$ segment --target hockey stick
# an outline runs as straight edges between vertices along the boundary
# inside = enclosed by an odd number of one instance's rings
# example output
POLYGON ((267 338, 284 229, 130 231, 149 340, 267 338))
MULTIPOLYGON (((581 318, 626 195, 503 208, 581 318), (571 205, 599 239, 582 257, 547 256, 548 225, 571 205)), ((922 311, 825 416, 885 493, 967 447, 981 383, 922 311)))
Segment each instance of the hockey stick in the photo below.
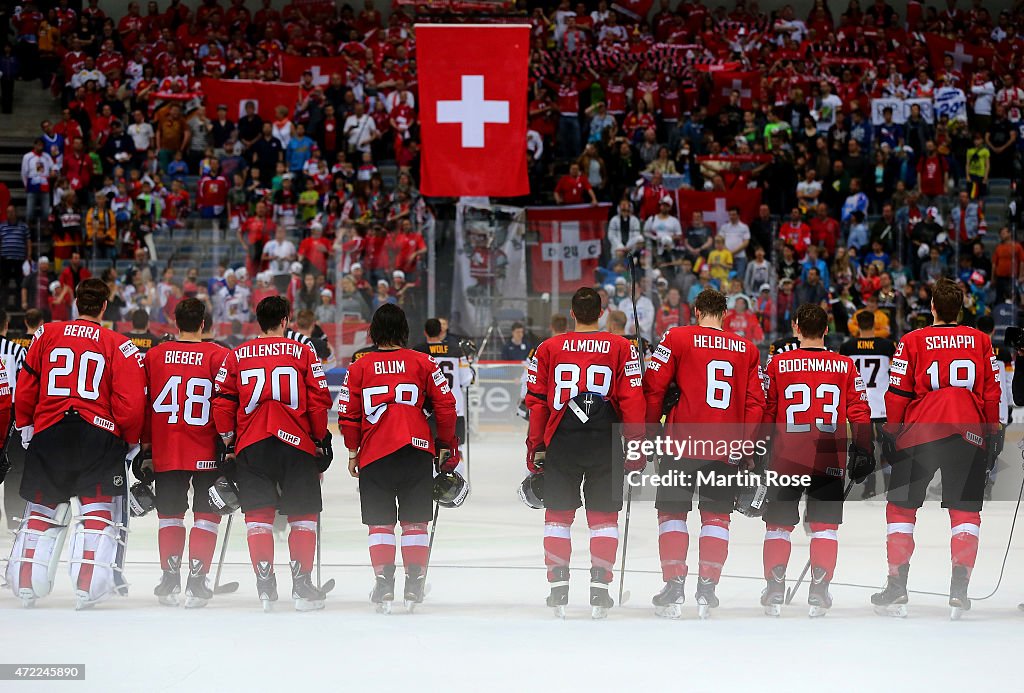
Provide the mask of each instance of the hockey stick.
POLYGON ((440 505, 435 501, 433 518, 431 525, 428 543, 428 553, 423 576, 424 584, 426 587, 426 579, 430 564, 430 562, 438 518, 440 505))
POLYGON ((317 582, 320 590, 326 594, 333 590, 336 584, 335 579, 331 578, 325 583, 321 583, 321 520, 322 512, 318 512, 317 516, 316 535, 316 564, 317 582))
POLYGON ((214 586, 213 590, 214 594, 226 594, 235 592, 239 587, 239 582, 231 582, 221 585, 220 580, 222 569, 224 563, 227 546, 232 524, 233 514, 229 515, 223 539, 216 572, 214 586))
MULTIPOLYGON (((802 584, 811 566, 811 561, 809 558, 793 587, 787 590, 785 601, 785 605, 789 605, 802 584)), ((848 483, 843 496, 843 503, 847 499, 854 485, 854 481, 851 479, 848 483)))

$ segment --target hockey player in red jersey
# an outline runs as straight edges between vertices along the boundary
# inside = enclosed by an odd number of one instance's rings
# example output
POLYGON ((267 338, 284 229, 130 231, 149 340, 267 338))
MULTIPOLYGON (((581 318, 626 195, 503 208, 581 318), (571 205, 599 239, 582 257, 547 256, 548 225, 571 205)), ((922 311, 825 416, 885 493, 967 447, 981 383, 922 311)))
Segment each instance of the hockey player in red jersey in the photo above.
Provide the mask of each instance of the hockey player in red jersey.
POLYGON ((767 586, 760 600, 768 615, 779 616, 785 595, 785 575, 791 552, 791 533, 800 520, 799 503, 804 493, 807 497, 805 520, 811 528, 810 554, 811 580, 808 602, 811 617, 822 616, 833 604, 828 589, 838 558, 838 528, 842 521, 845 477, 859 484, 875 470, 867 391, 854 363, 849 357, 826 351, 823 346, 829 318, 818 304, 805 304, 797 310, 796 329, 801 347, 776 354, 767 367, 765 424, 773 428, 769 472, 795 480, 806 475, 810 483, 770 483, 764 518, 766 529, 763 551, 764 574, 767 586), (846 431, 848 422, 853 432, 848 452, 846 431))
POLYGON ((689 538, 686 520, 698 488, 701 525, 699 544, 699 577, 696 597, 702 618, 720 603, 714 592, 728 554, 730 517, 735 503, 737 484, 718 485, 722 481, 737 474, 738 464, 754 454, 752 437, 759 426, 765 410, 758 349, 750 340, 722 331, 727 297, 712 289, 704 289, 693 302, 698 325, 670 328, 654 353, 644 379, 647 423, 656 424, 661 421, 666 392, 674 382, 680 390, 679 400, 666 415, 664 437, 681 441, 695 436, 736 449, 735 444, 750 441, 751 450, 745 455, 731 455, 702 449, 683 456, 662 455, 658 472, 663 478, 669 473, 687 481, 677 486, 659 485, 657 501, 660 557, 665 586, 653 600, 658 616, 680 618, 685 597, 686 560, 689 538), (698 472, 715 477, 708 484, 697 486, 698 472))
POLYGON ((338 399, 338 419, 349 453, 349 472, 358 479, 362 520, 368 528, 370 557, 376 580, 371 599, 380 613, 390 613, 394 596, 396 548, 395 524, 402 523, 402 557, 406 573, 404 591, 406 606, 411 609, 423 599, 429 540, 427 534, 436 487, 463 498, 469 487, 455 471, 460 460, 456 432, 456 403, 448 382, 434 358, 406 347, 410 330, 403 310, 392 304, 384 304, 373 315, 369 334, 376 348, 351 364, 338 399), (431 405, 436 422, 436 440, 432 440, 424 406, 431 405), (436 481, 431 474, 435 456, 439 474, 436 481))
POLYGON ((27 607, 50 592, 71 517, 70 497, 79 496, 82 518, 74 529, 69 560, 78 608, 87 608, 115 592, 126 593, 123 565, 127 518, 125 461, 138 453, 145 412, 146 385, 141 353, 129 339, 99 325, 106 308, 110 288, 100 279, 86 279, 78 285, 75 296, 80 319, 44 325, 36 332, 18 379, 15 416, 27 453, 20 494, 28 501, 25 520, 19 529, 7 571, 7 583, 27 607))
POLYGON ((275 508, 289 519, 289 547, 295 608, 302 611, 324 608, 325 592, 310 581, 316 545, 317 517, 322 508, 319 474, 329 466, 332 456, 327 420, 331 399, 321 363, 312 347, 285 338, 291 306, 282 296, 264 298, 257 307, 257 318, 262 334, 228 353, 217 375, 214 414, 216 428, 226 446, 233 446, 237 464, 233 471, 246 524, 250 556, 257 580, 257 591, 266 611, 277 598, 277 583, 273 567, 274 553, 273 525, 275 508))
POLYGON ((576 322, 575 331, 544 340, 529 363, 527 405, 530 411, 526 464, 531 473, 543 473, 545 518, 544 540, 545 560, 551 591, 546 603, 564 618, 568 597, 571 545, 570 528, 581 502, 580 492, 582 487, 590 532, 591 574, 590 602, 594 618, 603 618, 614 603, 608 593, 618 544, 618 513, 622 507, 623 471, 642 471, 646 459, 624 461, 617 423, 624 424, 622 435, 630 442, 644 439, 644 404, 640 364, 636 351, 624 337, 598 331, 598 322, 602 313, 601 298, 594 289, 582 288, 572 298, 572 315, 576 322))
POLYGON ((909 332, 900 342, 891 362, 890 383, 885 399, 888 430, 895 438, 897 460, 892 466, 886 509, 888 576, 886 588, 871 599, 878 612, 906 616, 908 566, 914 550, 913 533, 918 509, 923 505, 929 483, 937 470, 941 470, 942 504, 949 512, 952 535, 950 544, 952 568, 949 602, 954 619, 971 606, 966 592, 977 553, 986 476, 995 459, 1001 392, 997 377, 998 369, 989 337, 976 329, 955 324, 964 303, 961 288, 952 280, 940 279, 932 289, 933 325, 909 332))
POLYGON ((217 480, 218 436, 211 414, 215 378, 229 350, 215 343, 202 341, 203 325, 207 317, 205 304, 194 298, 186 298, 175 307, 175 319, 179 334, 177 341, 161 343, 148 352, 145 361, 149 398, 143 440, 152 448, 152 470, 143 470, 137 465, 136 477, 153 474, 159 523, 158 538, 162 577, 154 592, 162 605, 177 606, 180 589, 180 569, 186 537, 184 515, 188 507, 188 489, 192 488, 193 525, 189 537, 189 557, 185 608, 203 607, 213 595, 207 579, 216 544, 220 516, 209 500, 209 488, 217 480))

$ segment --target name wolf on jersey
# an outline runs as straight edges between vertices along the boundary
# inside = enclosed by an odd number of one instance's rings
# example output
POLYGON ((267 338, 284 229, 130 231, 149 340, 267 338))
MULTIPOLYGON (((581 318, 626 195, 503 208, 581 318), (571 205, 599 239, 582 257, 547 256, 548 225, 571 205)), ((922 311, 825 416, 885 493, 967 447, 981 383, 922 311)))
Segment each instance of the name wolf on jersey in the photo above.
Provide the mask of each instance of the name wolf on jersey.
POLYGON ((691 437, 675 437, 657 436, 652 439, 628 441, 626 447, 626 460, 637 461, 644 458, 654 456, 662 458, 673 457, 677 460, 699 458, 704 458, 709 456, 727 457, 735 462, 754 455, 766 455, 768 451, 768 444, 766 440, 737 439, 723 440, 695 439, 691 437))

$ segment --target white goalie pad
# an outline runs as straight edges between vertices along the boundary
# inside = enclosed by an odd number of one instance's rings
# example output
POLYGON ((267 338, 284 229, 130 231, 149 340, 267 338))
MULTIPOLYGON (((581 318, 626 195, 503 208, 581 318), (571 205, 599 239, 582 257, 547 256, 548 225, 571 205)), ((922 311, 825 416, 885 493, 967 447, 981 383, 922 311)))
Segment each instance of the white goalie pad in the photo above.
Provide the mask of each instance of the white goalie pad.
POLYGON ((7 567, 6 579, 15 596, 28 604, 51 593, 71 518, 71 505, 65 502, 53 508, 33 503, 27 503, 25 514, 18 530, 7 567), (29 528, 29 518, 46 523, 46 528, 42 530, 29 528), (31 564, 30 578, 22 581, 24 564, 31 564))
POLYGON ((75 587, 79 608, 90 606, 104 599, 125 585, 123 574, 123 558, 127 540, 127 525, 122 502, 117 499, 109 503, 90 503, 82 506, 82 515, 75 518, 76 524, 72 533, 71 548, 69 560, 72 583, 75 587), (78 582, 85 565, 92 566, 92 575, 87 589, 83 589, 78 582), (102 524, 102 528, 93 529, 84 527, 87 520, 102 524), (105 511, 111 512, 111 520, 96 514, 105 511), (84 555, 89 551, 93 552, 90 559, 84 555))

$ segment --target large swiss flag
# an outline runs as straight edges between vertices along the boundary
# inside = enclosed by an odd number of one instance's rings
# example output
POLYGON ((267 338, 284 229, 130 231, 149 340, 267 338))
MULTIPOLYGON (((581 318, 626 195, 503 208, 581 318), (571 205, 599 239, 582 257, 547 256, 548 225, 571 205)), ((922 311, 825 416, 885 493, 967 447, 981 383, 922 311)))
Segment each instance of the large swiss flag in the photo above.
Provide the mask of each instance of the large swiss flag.
POLYGON ((527 81, 530 25, 430 25, 416 25, 422 151, 421 176, 423 194, 431 196, 481 196, 510 197, 529 194, 529 186, 526 163, 527 81))
POLYGON ((572 293, 580 288, 593 285, 599 260, 610 208, 608 204, 594 205, 568 205, 552 207, 527 207, 527 223, 530 230, 537 233, 540 241, 532 247, 529 268, 534 292, 554 292, 556 280, 559 293, 572 293))
POLYGON ((725 192, 688 190, 680 189, 675 191, 679 218, 688 223, 693 212, 698 211, 702 212, 705 225, 717 231, 718 227, 728 221, 728 208, 738 206, 740 219, 747 223, 756 218, 761 201, 761 193, 760 189, 736 188, 725 192))
POLYGON ((987 67, 991 68, 995 55, 995 50, 989 47, 979 45, 970 41, 958 41, 938 34, 926 33, 925 38, 933 69, 937 70, 943 67, 945 54, 953 57, 954 69, 967 74, 972 73, 979 58, 985 58, 987 67))
POLYGON ((716 71, 712 73, 712 81, 713 87, 710 102, 712 108, 720 108, 728 104, 731 93, 736 90, 740 95, 740 108, 749 109, 753 107, 755 100, 760 100, 761 73, 757 72, 716 71))
POLYGON ((324 88, 328 86, 331 74, 337 73, 345 76, 347 69, 346 60, 342 57, 311 57, 282 54, 280 58, 281 78, 283 82, 300 82, 304 72, 308 71, 312 73, 314 86, 324 88))
POLYGON ((233 80, 214 78, 201 78, 201 84, 207 113, 215 113, 216 106, 222 104, 227 105, 229 118, 236 120, 245 113, 245 104, 252 101, 257 112, 265 122, 276 119, 275 108, 280 105, 287 108, 291 114, 299 98, 299 89, 297 83, 268 82, 251 80, 233 80))

